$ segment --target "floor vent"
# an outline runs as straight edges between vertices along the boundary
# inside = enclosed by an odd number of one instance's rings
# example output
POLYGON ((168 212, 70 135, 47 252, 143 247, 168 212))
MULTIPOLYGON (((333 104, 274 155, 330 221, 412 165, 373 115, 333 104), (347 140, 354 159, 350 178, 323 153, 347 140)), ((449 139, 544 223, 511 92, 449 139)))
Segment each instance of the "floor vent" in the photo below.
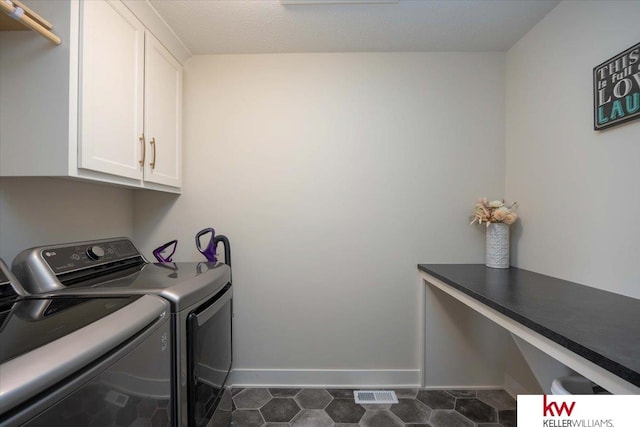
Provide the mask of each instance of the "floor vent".
POLYGON ((355 403, 360 404, 397 404, 398 400, 396 395, 394 391, 385 391, 363 390, 354 390, 355 403))

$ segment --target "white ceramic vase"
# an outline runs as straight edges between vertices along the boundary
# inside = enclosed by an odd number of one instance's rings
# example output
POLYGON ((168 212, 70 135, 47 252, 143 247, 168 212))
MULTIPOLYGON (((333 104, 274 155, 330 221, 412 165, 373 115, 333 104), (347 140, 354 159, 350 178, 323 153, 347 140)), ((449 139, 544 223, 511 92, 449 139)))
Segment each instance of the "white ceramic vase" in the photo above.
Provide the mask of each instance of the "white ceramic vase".
POLYGON ((486 236, 486 259, 485 263, 487 267, 504 269, 509 268, 509 231, 510 225, 503 223, 490 223, 487 229, 486 236))

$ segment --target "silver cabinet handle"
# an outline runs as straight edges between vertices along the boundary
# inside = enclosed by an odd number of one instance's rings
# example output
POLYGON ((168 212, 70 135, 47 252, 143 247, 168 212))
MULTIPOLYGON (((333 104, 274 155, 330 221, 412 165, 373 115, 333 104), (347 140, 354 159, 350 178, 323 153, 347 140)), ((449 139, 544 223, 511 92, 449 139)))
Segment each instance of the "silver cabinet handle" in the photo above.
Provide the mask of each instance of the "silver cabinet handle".
POLYGON ((145 141, 144 132, 140 138, 139 136, 139 141, 141 142, 142 148, 142 157, 139 161, 140 166, 144 166, 145 159, 146 155, 146 145, 145 141))
POLYGON ((155 138, 151 138, 153 139, 150 142, 150 143, 153 148, 153 159, 151 163, 150 161, 150 166, 152 170, 155 168, 157 155, 157 151, 155 138))

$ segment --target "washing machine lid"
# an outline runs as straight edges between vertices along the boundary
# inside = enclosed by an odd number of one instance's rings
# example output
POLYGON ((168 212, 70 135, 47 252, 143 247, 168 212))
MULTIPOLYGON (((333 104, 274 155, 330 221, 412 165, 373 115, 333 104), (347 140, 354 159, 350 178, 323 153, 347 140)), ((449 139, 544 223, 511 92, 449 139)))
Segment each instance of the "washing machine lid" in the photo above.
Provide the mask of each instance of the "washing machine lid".
POLYGON ((139 296, 100 298, 82 297, 55 297, 17 300, 0 315, 4 318, 0 328, 0 365, 14 358, 55 341, 67 335, 107 316, 134 302, 139 296))
POLYGON ((109 295, 152 294, 161 296, 171 302, 173 311, 180 311, 216 294, 230 281, 230 267, 220 263, 173 263, 149 264, 140 252, 127 237, 117 238, 34 247, 23 251, 13 260, 12 269, 26 291, 34 295, 109 295))
POLYGON ((0 415, 18 404, 77 372, 127 341, 155 322, 167 315, 168 303, 160 298, 153 296, 126 296, 128 297, 100 298, 74 297, 24 298, 15 301, 13 305, 2 313, 3 320, 0 326, 0 397, 0 415))

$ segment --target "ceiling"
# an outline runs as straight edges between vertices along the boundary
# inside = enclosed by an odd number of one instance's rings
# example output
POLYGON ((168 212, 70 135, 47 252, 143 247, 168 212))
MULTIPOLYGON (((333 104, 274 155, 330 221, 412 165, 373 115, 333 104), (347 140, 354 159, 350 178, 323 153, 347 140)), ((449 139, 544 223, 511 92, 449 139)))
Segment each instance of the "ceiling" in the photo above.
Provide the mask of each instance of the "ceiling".
POLYGON ((311 0, 314 4, 286 4, 277 0, 148 0, 193 54, 321 52, 420 51, 506 51, 558 4, 559 0, 400 0, 383 3, 318 4, 318 0, 311 0))

